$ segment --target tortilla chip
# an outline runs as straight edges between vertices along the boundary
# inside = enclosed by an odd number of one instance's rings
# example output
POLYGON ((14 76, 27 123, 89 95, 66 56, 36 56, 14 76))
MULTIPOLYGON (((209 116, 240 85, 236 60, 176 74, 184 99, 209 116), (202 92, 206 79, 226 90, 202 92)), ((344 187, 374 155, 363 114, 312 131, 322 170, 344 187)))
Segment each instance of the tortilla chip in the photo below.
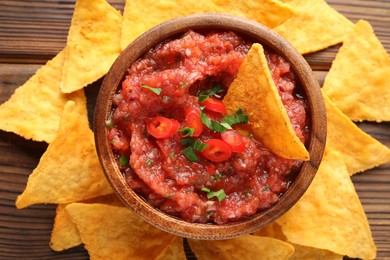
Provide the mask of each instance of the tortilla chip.
MULTIPOLYGON (((69 215, 65 210, 65 207, 69 204, 59 204, 56 210, 56 214, 50 242, 50 247, 55 251, 61 251, 80 245, 82 242, 78 231, 76 226, 73 222, 69 215)), ((98 197, 83 201, 85 203, 98 203, 117 206, 124 206, 115 194, 110 195, 98 197)))
POLYGON ((330 70, 325 79, 323 90, 341 111, 354 121, 362 121, 364 120, 382 122, 380 121, 390 121, 390 83, 389 79, 390 73, 390 57, 374 33, 372 28, 368 22, 364 21, 359 21, 356 25, 354 31, 346 38, 335 59, 330 70))
POLYGON ((294 131, 277 89, 270 73, 264 53, 263 47, 257 43, 252 46, 240 67, 236 77, 231 84, 223 101, 229 114, 235 114, 238 109, 242 109, 243 112, 249 116, 249 120, 248 125, 251 129, 251 131, 255 138, 264 144, 264 146, 277 155, 289 159, 294 159, 309 160, 309 154, 304 145, 297 136, 294 131))
POLYGON ((68 36, 65 58, 62 73, 61 90, 65 93, 69 93, 80 89, 104 76, 108 71, 112 64, 120 53, 120 39, 122 18, 121 14, 104 0, 96 0, 92 1, 86 0, 77 0, 68 36))
POLYGON ((335 151, 325 156, 313 181, 310 187, 298 202, 284 215, 275 222, 281 226, 283 233, 287 238, 289 242, 300 245, 328 250, 341 255, 345 255, 354 258, 371 259, 375 258, 376 252, 376 248, 371 234, 370 227, 363 209, 355 190, 341 155, 335 151))
POLYGON ((247 260, 257 259, 261 260, 288 259, 293 254, 294 250, 293 246, 285 242, 273 238, 248 235, 247 235, 236 238, 227 240, 217 240, 207 241, 188 239, 188 242, 191 248, 198 260, 221 259, 229 260, 230 259, 249 259, 247 260))
POLYGON ((83 243, 82 242, 76 226, 70 217, 65 210, 65 207, 69 204, 59 204, 56 209, 56 214, 53 229, 51 234, 50 245, 51 249, 55 251, 62 251, 79 245, 83 243))
POLYGON ((64 50, 43 66, 25 83, 17 89, 10 99, 0 106, 0 129, 6 131, 15 133, 27 139, 31 139, 35 141, 44 141, 50 143, 55 137, 59 128, 60 120, 64 106, 68 100, 74 100, 77 105, 77 110, 82 114, 87 114, 86 102, 86 98, 83 91, 79 91, 71 94, 65 94, 61 93, 59 85, 61 77, 61 71, 64 58, 64 50))
POLYGON ((26 188, 22 194, 16 199, 16 208, 23 208, 33 204, 42 203, 56 203, 61 204, 73 202, 108 194, 113 192, 104 175, 97 156, 95 148, 93 132, 89 129, 89 125, 87 116, 78 114, 76 105, 73 101, 69 101, 65 106, 64 113, 61 119, 60 128, 56 137, 49 145, 46 151, 41 158, 38 165, 29 177, 26 188))
POLYGON ((79 230, 80 236, 92 260, 93 259, 154 259, 167 249, 167 248, 175 238, 175 236, 164 232, 150 225, 134 214, 127 208, 101 204, 94 204, 72 203, 67 206, 66 210, 79 230))
POLYGON ((353 29, 353 23, 341 14, 336 11, 323 0, 285 0, 296 10, 296 14, 291 18, 274 29, 291 43, 301 54, 304 54, 321 50, 333 45, 335 45, 342 42, 345 38, 353 29))
POLYGON ((171 243, 168 248, 157 257, 156 260, 185 260, 187 259, 186 254, 184 248, 183 242, 183 238, 181 237, 176 237, 171 243))
MULTIPOLYGON (((309 247, 304 246, 295 244, 292 244, 295 250, 293 255, 288 260, 294 259, 299 260, 313 260, 317 259, 326 260, 339 260, 343 259, 343 256, 337 254, 327 250, 309 247)), ((255 232, 254 235, 259 236, 273 237, 282 241, 288 242, 286 237, 283 233, 281 226, 274 222, 273 223, 260 230, 255 232)))
POLYGON ((288 260, 314 260, 318 259, 325 260, 342 260, 343 256, 332 252, 328 250, 320 249, 293 244, 295 250, 293 256, 288 260))
POLYGON ((327 115, 327 140, 325 150, 326 153, 333 151, 339 152, 342 156, 347 167, 349 174, 352 175, 380 165, 389 161, 390 161, 390 149, 385 146, 369 135, 367 134, 358 127, 345 115, 340 111, 326 95, 323 95, 324 97, 327 115))
POLYGON ((242 1, 208 0, 188 0, 184 1, 174 0, 157 1, 149 0, 127 0, 125 6, 123 18, 121 45, 122 49, 126 48, 132 41, 143 33, 155 26, 161 23, 174 18, 191 14, 210 12, 232 14, 249 18, 261 23, 272 28, 280 24, 290 18, 294 13, 290 6, 277 0, 264 0, 260 2, 255 0, 242 1))

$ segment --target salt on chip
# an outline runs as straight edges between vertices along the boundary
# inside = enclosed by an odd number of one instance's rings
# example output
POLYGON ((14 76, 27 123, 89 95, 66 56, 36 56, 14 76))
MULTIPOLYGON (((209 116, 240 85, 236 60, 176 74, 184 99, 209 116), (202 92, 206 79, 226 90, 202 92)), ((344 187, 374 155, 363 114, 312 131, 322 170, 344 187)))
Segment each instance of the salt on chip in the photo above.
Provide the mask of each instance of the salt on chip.
POLYGON ((266 260, 281 259, 279 260, 288 259, 293 254, 294 250, 293 246, 288 243, 272 238, 249 235, 245 235, 237 238, 226 240, 213 240, 209 241, 188 239, 190 247, 196 256, 198 260, 219 259, 227 259, 225 260, 234 259, 246 259, 250 260, 253 259, 266 260))
POLYGON ((181 237, 176 237, 170 244, 167 249, 160 254, 156 259, 157 260, 187 260, 186 254, 184 248, 183 242, 183 238, 181 237))
POLYGON ((346 36, 353 30, 353 23, 349 21, 346 17, 336 11, 323 0, 286 0, 286 2, 292 6, 296 12, 294 16, 279 26, 274 29, 286 39, 302 54, 318 51, 342 42, 346 36))
POLYGON ((29 177, 26 188, 16 201, 16 207, 21 208, 40 203, 56 203, 61 204, 73 202, 113 193, 113 192, 105 177, 96 153, 93 132, 90 130, 87 115, 82 115, 78 112, 76 104, 72 101, 68 101, 65 106, 58 133, 56 137, 49 145, 46 151, 42 156, 38 165, 29 177))
POLYGON ((79 230, 80 236, 92 260, 93 259, 154 259, 167 249, 167 248, 175 238, 175 236, 164 232, 152 226, 144 221, 127 208, 101 204, 94 204, 72 203, 67 206, 66 210, 79 230))
POLYGON ((31 139, 35 141, 43 141, 48 143, 52 142, 55 137, 58 130, 63 109, 67 101, 72 100, 76 102, 78 111, 83 114, 87 115, 86 100, 83 90, 70 94, 63 94, 60 89, 61 72, 65 54, 64 50, 56 55, 53 59, 49 61, 36 72, 30 79, 17 89, 8 101, 0 105, 0 129, 6 131, 15 133, 27 139, 31 139))
POLYGON ((329 98, 324 94, 325 103, 327 115, 327 140, 325 148, 325 153, 336 151, 342 155, 350 175, 367 170, 387 162, 390 161, 390 149, 363 131, 350 120, 346 115, 341 112, 329 98))
POLYGON ((171 19, 178 17, 192 14, 210 12, 232 14, 249 18, 272 28, 282 23, 292 16, 294 12, 290 6, 278 0, 265 0, 261 1, 251 0, 244 1, 222 0, 185 0, 187 1, 171 0, 158 1, 150 0, 126 0, 123 18, 121 45, 122 49, 126 48, 133 40, 154 26, 171 19))
POLYGON ((309 160, 309 154, 304 145, 297 136, 294 131, 277 89, 270 73, 263 48, 259 43, 254 43, 240 67, 238 72, 235 78, 229 87, 223 101, 229 114, 235 114, 238 109, 242 109, 243 112, 249 116, 249 120, 248 125, 255 138, 261 142, 272 152, 284 158, 305 160, 309 160))
POLYGON ((104 76, 108 71, 112 64, 120 53, 120 39, 122 18, 121 14, 104 0, 96 0, 92 1, 86 0, 77 0, 68 35, 65 58, 62 73, 61 90, 65 93, 69 93, 80 89, 104 76))
POLYGON ((342 157, 338 152, 332 152, 325 156, 311 185, 299 201, 284 215, 275 222, 281 226, 283 233, 290 243, 311 247, 328 250, 341 255, 345 255, 352 258, 373 259, 376 255, 376 249, 365 213, 357 195, 342 157))
POLYGON ((339 50, 328 74, 325 79, 323 90, 342 112, 354 121, 362 121, 364 120, 382 122, 380 121, 390 121, 390 83, 389 79, 390 71, 390 57, 374 33, 372 28, 368 22, 361 20, 355 26, 354 30, 344 41, 343 45, 339 50))
MULTIPOLYGON (((51 249, 55 251, 61 251, 80 245, 82 242, 78 231, 76 226, 73 222, 69 215, 65 210, 65 207, 69 204, 58 204, 56 210, 56 215, 54 220, 54 224, 51 235, 50 244, 51 249)), ((102 196, 83 201, 83 203, 99 203, 103 204, 119 206, 123 206, 123 205, 116 195, 112 194, 110 195, 102 196)))

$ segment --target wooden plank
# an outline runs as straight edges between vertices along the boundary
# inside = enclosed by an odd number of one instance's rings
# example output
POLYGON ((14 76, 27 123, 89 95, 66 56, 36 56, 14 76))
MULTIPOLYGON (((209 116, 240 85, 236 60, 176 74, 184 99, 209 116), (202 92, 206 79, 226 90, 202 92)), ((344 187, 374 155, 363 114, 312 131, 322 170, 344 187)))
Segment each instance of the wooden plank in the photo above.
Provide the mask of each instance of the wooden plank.
MULTIPOLYGON (((40 157, 46 148, 47 144, 28 141, 14 134, 0 131, 0 259, 88 259, 88 255, 82 246, 59 253, 51 251, 48 245, 54 216, 54 205, 38 205, 22 210, 17 210, 14 205, 16 197, 24 190, 28 176, 37 165, 40 157)), ((55 55, 65 46, 67 32, 69 27, 74 5, 74 0, 63 0, 59 1, 43 0, 24 1, 18 0, 9 1, 3 0, 0 4, 0 103, 5 102, 12 94, 16 88, 24 83, 42 64, 55 55)), ((352 179, 367 215, 378 249, 378 259, 390 259, 390 162, 374 169, 355 175, 352 179)), ((389 53, 390 51, 390 1, 370 0, 327 0, 329 4, 355 22, 359 19, 367 19, 373 26, 375 31, 389 53)), ((321 86, 339 46, 335 46, 321 52, 305 56, 314 70, 314 74, 321 86)), ((390 123, 359 123, 359 127, 386 145, 390 147, 390 123)), ((87 89, 87 94, 93 102, 99 82, 87 89)), ((109 0, 116 8, 123 9, 123 0, 109 0)), ((88 110, 92 110, 93 105, 90 101, 88 110)))

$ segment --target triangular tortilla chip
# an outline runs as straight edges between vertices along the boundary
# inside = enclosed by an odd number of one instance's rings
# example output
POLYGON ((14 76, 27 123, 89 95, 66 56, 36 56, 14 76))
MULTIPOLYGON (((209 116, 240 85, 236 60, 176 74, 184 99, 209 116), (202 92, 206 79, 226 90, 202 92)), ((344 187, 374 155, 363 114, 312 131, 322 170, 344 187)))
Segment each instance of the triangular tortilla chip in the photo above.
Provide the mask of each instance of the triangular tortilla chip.
POLYGON ((72 203, 67 206, 66 210, 79 230, 80 236, 92 260, 93 259, 154 259, 167 249, 176 236, 164 232, 150 225, 137 216, 128 208, 101 204, 94 204, 72 203))
POLYGON ((61 90, 65 93, 69 93, 80 89, 104 76, 108 71, 112 64, 120 53, 120 39, 122 18, 120 12, 115 9, 104 0, 77 0, 68 36, 65 58, 62 73, 61 90))
POLYGON ((220 259, 229 260, 237 259, 248 260, 257 259, 261 260, 288 259, 293 254, 294 250, 293 246, 288 243, 273 238, 248 235, 247 235, 236 238, 227 240, 217 240, 207 241, 188 239, 188 242, 192 250, 195 254, 198 260, 220 259))
POLYGON ((298 202, 284 215, 275 222, 281 226, 283 233, 287 238, 289 242, 300 245, 328 250, 341 255, 345 255, 353 258, 374 259, 376 254, 376 248, 371 234, 370 227, 363 209, 355 190, 341 155, 336 152, 333 152, 326 155, 322 162, 316 175, 310 187, 298 202))
MULTIPOLYGON (((328 250, 321 249, 294 244, 292 244, 295 250, 293 256, 290 257, 289 260, 293 259, 300 260, 313 260, 317 259, 326 260, 339 260, 343 259, 343 256, 332 252, 328 250)), ((258 236, 262 236, 271 237, 287 242, 287 237, 283 233, 281 226, 274 222, 273 223, 255 232, 254 235, 258 236)))
POLYGON ((344 259, 343 256, 332 252, 328 250, 321 249, 294 244, 292 244, 295 250, 293 256, 288 260, 314 260, 318 259, 325 260, 340 260, 344 259))
MULTIPOLYGON (((80 245, 82 242, 78 231, 76 226, 73 222, 69 215, 64 208, 69 204, 59 204, 56 209, 56 214, 53 229, 51 234, 50 245, 51 249, 55 251, 61 251, 80 245)), ((83 201, 83 203, 98 203, 117 206, 124 206, 115 194, 109 195, 98 197, 83 201)))
POLYGON ((90 130, 87 116, 78 114, 76 105, 73 101, 69 101, 65 106, 58 133, 55 139, 49 145, 46 151, 41 158, 38 165, 29 177, 25 190, 17 199, 16 204, 17 208, 23 208, 33 204, 42 203, 68 203, 108 194, 113 192, 104 175, 96 153, 93 132, 90 130))
POLYGON ((156 260, 187 260, 186 254, 184 248, 183 242, 183 238, 181 237, 176 237, 171 243, 168 248, 157 257, 156 260))
POLYGON ((174 0, 165 1, 143 0, 127 0, 125 6, 123 18, 121 45, 122 49, 126 48, 132 41, 143 33, 155 26, 170 19, 185 15, 208 12, 232 14, 249 18, 261 23, 272 28, 282 23, 292 16, 294 12, 290 6, 277 0, 264 0, 260 2, 255 0, 240 1, 212 0, 188 0, 184 1, 174 0))
POLYGON ((390 121, 390 83, 389 79, 390 73, 390 57, 374 33, 372 28, 368 22, 364 21, 359 21, 356 25, 354 31, 345 39, 343 44, 336 56, 331 68, 325 79, 323 90, 342 112, 354 121, 362 121, 364 120, 382 122, 380 121, 390 121))
POLYGON ((296 9, 296 14, 290 19, 285 22, 274 29, 285 38, 302 54, 318 51, 342 42, 347 34, 353 30, 353 23, 348 20, 348 19, 328 5, 324 0, 286 0, 286 2, 296 9))
POLYGON ((295 133, 269 70, 262 45, 255 43, 252 46, 240 67, 236 77, 231 84, 223 101, 229 114, 233 114, 239 109, 249 116, 249 126, 255 138, 264 144, 264 146, 277 155, 289 159, 294 159, 309 160, 309 154, 305 147, 295 133))
POLYGON ((327 115, 327 140, 325 150, 325 152, 337 151, 342 155, 350 175, 367 170, 387 162, 390 161, 390 149, 363 131, 358 127, 345 115, 340 111, 326 95, 323 95, 324 97, 327 115))
POLYGON ((65 207, 69 204, 58 204, 56 210, 56 216, 55 216, 53 229, 51 234, 50 245, 51 249, 55 251, 62 251, 82 244, 80 236, 76 226, 68 214, 65 210, 65 207))
POLYGON ((24 84, 17 89, 10 99, 0 106, 0 129, 6 131, 15 133, 27 139, 31 139, 35 141, 44 141, 49 143, 54 139, 59 127, 60 121, 64 106, 68 100, 74 100, 77 104, 78 111, 83 114, 87 114, 86 99, 83 91, 79 91, 71 94, 65 94, 61 93, 59 83, 61 79, 61 71, 64 58, 64 50, 42 67, 24 84))

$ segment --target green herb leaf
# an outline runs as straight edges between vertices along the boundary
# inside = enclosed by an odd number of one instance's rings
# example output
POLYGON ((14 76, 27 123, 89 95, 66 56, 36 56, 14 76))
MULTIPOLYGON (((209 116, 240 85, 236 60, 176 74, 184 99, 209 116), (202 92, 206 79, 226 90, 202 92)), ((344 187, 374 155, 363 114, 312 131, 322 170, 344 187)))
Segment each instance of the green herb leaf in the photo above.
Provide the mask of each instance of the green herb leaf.
POLYGON ((182 151, 184 155, 185 155, 188 160, 193 161, 197 161, 198 159, 198 158, 194 150, 190 145, 189 147, 188 147, 182 151))
POLYGON ((207 144, 203 143, 204 142, 197 141, 195 140, 192 145, 191 145, 194 150, 201 152, 207 147, 207 144))
POLYGON ((121 167, 125 167, 129 165, 129 157, 127 156, 121 156, 119 160, 120 165, 121 167))
POLYGON ((228 124, 231 126, 235 124, 242 123, 248 123, 249 117, 247 114, 246 116, 240 108, 238 111, 237 109, 236 115, 229 115, 223 118, 222 121, 223 122, 228 124))
POLYGON ((154 88, 146 85, 142 85, 141 87, 151 90, 152 92, 158 95, 160 95, 162 91, 162 88, 154 88))
POLYGON ((184 146, 192 146, 192 144, 193 144, 195 140, 188 138, 184 138, 182 139, 181 140, 181 144, 184 146))
POLYGON ((171 158, 171 159, 175 157, 175 153, 173 152, 171 152, 169 157, 171 158))
POLYGON ((208 192, 207 194, 207 198, 209 199, 215 197, 217 197, 218 201, 220 202, 227 197, 226 196, 226 195, 223 189, 219 189, 221 190, 213 192, 208 192))
POLYGON ((179 129, 178 132, 182 132, 184 135, 182 136, 186 137, 189 136, 193 136, 194 132, 194 128, 186 127, 179 129))
POLYGON ((153 160, 149 159, 147 159, 146 164, 149 166, 153 164, 153 160))
POLYGON ((224 90, 220 84, 217 84, 214 88, 206 90, 200 92, 198 99, 199 99, 199 102, 204 102, 206 100, 210 97, 216 95, 216 94, 224 91, 224 90))
POLYGON ((210 129, 214 131, 222 133, 226 131, 227 129, 231 129, 230 125, 229 128, 226 127, 222 124, 214 120, 211 120, 206 114, 201 111, 200 114, 201 121, 202 121, 204 125, 205 125, 210 129))
POLYGON ((201 190, 207 192, 208 194, 211 190, 210 189, 206 187, 202 187, 201 190))

